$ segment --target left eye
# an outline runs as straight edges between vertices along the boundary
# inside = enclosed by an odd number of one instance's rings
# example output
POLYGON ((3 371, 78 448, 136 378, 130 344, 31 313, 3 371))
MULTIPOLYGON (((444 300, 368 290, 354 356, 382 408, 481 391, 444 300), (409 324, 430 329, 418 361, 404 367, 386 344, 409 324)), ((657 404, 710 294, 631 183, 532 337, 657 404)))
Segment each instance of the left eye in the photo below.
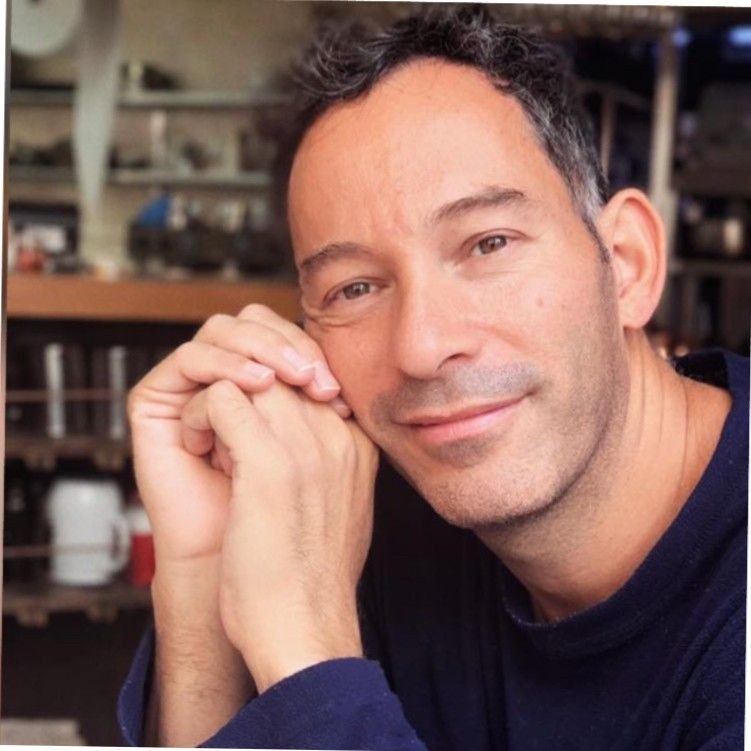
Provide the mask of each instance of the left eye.
POLYGON ((504 236, 498 235, 484 238, 476 243, 472 248, 471 255, 486 255, 504 248, 508 243, 508 238, 504 236))
POLYGON ((362 296, 368 294, 371 288, 370 282, 359 281, 350 284, 344 287, 340 290, 341 294, 347 299, 351 300, 362 296))

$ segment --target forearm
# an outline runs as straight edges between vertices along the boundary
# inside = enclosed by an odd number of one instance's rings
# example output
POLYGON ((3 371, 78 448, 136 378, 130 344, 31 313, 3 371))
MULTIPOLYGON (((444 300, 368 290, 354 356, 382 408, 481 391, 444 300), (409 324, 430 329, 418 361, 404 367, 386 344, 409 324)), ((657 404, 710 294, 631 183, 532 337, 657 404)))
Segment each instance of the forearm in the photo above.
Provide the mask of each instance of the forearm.
POLYGON ((195 746, 207 739, 231 719, 254 692, 254 685, 241 656, 228 640, 221 626, 217 596, 218 558, 199 567, 158 566, 152 589, 156 637, 155 661, 151 692, 144 727, 144 745, 175 746, 195 746))

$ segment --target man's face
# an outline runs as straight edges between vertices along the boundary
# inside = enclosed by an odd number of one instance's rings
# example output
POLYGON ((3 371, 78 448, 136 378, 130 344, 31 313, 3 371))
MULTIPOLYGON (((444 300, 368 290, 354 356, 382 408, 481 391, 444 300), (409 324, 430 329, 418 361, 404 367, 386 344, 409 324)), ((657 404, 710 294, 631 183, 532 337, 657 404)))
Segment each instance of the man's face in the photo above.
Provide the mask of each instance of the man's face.
POLYGON ((599 248, 574 208, 565 183, 546 156, 521 106, 472 68, 434 60, 420 60, 398 70, 379 83, 366 97, 330 108, 309 130, 296 156, 289 187, 289 219, 309 334, 319 342, 361 427, 384 450, 438 512, 451 523, 472 528, 522 517, 545 508, 583 474, 611 418, 622 360, 622 340, 610 267, 602 263, 599 248))

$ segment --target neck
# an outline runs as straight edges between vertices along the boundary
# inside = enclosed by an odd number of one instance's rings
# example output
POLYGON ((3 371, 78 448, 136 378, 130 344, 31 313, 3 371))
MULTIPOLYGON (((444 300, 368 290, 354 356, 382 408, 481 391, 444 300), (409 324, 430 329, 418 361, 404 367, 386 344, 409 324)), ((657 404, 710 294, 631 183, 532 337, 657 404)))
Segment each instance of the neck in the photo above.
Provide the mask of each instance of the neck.
POLYGON ((554 621, 598 603, 617 591, 630 577, 677 516, 702 475, 716 447, 731 401, 727 391, 681 377, 650 348, 645 336, 639 332, 627 332, 626 344, 629 381, 623 421, 613 425, 582 475, 546 513, 508 528, 476 530, 478 536, 527 588, 538 620, 554 621))

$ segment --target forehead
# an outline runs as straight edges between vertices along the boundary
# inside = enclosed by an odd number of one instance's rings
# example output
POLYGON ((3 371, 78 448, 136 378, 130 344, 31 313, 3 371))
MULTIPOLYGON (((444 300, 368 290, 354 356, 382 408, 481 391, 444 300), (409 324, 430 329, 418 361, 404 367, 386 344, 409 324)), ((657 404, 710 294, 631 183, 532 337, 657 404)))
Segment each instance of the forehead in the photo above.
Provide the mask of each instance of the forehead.
POLYGON ((289 182, 289 222, 297 259, 319 243, 351 239, 351 232, 384 229, 409 229, 432 212, 435 206, 476 192, 489 185, 502 185, 542 200, 545 192, 566 196, 565 185, 538 142, 531 123, 515 97, 500 92, 481 71, 471 67, 433 59, 411 62, 382 79, 366 96, 330 107, 309 129, 296 154, 289 182))

